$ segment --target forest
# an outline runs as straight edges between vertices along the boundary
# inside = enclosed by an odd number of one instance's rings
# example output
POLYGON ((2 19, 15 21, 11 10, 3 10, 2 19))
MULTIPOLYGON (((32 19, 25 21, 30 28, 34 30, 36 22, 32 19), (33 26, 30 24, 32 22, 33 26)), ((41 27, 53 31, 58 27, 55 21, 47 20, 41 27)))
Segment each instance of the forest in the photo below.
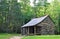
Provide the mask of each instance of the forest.
POLYGON ((40 17, 45 15, 49 15, 52 19, 55 25, 55 32, 56 34, 60 34, 60 1, 59 0, 55 0, 51 2, 47 2, 47 0, 37 0, 39 1, 35 0, 33 0, 31 3, 31 0, 0 0, 0 33, 21 33, 21 26, 22 26, 31 20, 31 19, 40 17), (32 5, 32 3, 33 3, 33 4, 32 5))

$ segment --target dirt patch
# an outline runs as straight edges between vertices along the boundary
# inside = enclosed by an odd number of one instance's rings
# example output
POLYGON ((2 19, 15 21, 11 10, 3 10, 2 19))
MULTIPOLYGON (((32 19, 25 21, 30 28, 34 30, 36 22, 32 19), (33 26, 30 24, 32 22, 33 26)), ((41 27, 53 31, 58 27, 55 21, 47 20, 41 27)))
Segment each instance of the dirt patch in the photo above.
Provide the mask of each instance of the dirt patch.
POLYGON ((9 39, 21 39, 23 37, 21 36, 14 36, 9 39))

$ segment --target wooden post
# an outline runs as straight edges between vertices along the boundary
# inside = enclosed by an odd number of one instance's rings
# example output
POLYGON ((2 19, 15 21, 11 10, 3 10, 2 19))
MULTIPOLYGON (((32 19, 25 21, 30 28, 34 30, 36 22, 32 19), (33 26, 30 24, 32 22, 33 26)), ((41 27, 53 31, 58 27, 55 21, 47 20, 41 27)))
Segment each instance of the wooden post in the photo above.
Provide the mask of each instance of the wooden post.
POLYGON ((34 25, 34 33, 36 36, 36 27, 34 25))
POLYGON ((28 28, 28 36, 29 34, 29 26, 28 28))

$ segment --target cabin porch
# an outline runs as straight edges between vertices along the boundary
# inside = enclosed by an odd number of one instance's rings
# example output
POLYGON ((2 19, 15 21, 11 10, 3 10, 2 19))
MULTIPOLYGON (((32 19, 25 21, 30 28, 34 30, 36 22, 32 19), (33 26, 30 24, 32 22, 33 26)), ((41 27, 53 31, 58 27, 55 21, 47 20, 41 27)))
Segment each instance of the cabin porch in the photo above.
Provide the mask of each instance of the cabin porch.
POLYGON ((29 26, 31 27, 26 27, 22 28, 23 33, 25 34, 23 35, 40 35, 41 33, 41 26, 29 26))

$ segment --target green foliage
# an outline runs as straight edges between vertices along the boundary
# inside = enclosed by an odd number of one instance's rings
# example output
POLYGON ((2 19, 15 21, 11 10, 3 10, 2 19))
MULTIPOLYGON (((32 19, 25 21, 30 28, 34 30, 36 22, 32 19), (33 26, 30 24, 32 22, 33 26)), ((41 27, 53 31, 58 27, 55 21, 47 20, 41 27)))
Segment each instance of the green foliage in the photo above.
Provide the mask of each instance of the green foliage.
POLYGON ((31 7, 29 2, 31 2, 29 0, 25 1, 27 0, 21 0, 21 4, 20 2, 21 6, 21 10, 22 14, 22 20, 23 24, 27 23, 30 19, 34 17, 34 16, 33 13, 34 15, 32 8, 33 7, 31 7))
POLYGON ((59 23, 60 19, 59 21, 60 17, 59 14, 60 16, 60 9, 59 5, 60 7, 60 2, 58 0, 54 0, 53 4, 54 6, 53 7, 54 11, 53 9, 54 17, 54 19, 56 27, 56 31, 60 33, 60 27, 59 23))
MULTIPOLYGON (((19 26, 21 26, 20 22, 19 22, 21 18, 20 17, 21 14, 20 5, 21 4, 17 3, 17 0, 12 0, 7 2, 7 0, 4 0, 0 2, 0 6, 1 4, 0 9, 0 31, 3 32, 10 32, 8 33, 12 32, 10 33, 15 32, 16 34, 19 29, 20 30, 20 27, 19 26), (17 28, 18 26, 18 29, 17 28)), ((21 31, 19 31, 19 32, 20 32, 21 31)))

